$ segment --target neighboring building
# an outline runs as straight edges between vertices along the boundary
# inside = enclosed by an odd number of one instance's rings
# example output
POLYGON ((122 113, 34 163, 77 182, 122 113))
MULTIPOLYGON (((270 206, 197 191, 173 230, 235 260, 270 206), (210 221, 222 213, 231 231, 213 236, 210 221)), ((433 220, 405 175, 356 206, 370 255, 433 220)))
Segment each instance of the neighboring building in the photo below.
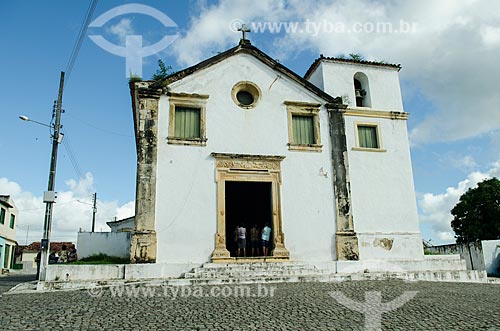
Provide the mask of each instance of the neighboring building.
MULTIPOLYGON (((22 273, 25 274, 36 273, 37 266, 35 260, 37 255, 40 250, 40 242, 33 242, 28 245, 19 245, 16 249, 16 264, 22 264, 22 273)), ((50 252, 54 252, 57 254, 62 250, 62 246, 65 245, 69 251, 73 244, 72 242, 50 242, 50 252)))
POLYGON ((119 220, 111 221, 105 223, 110 227, 112 233, 113 232, 130 232, 134 231, 135 225, 135 217, 133 216, 131 217, 120 220, 119 220))
POLYGON ((0 195, 0 269, 9 269, 13 268, 16 243, 15 239, 16 235, 16 228, 18 211, 11 196, 7 195, 0 195))
MULTIPOLYGON (((132 233, 130 257, 133 263, 161 263, 165 275, 169 265, 187 271, 194 264, 209 262, 235 262, 234 230, 239 223, 257 224, 260 229, 267 223, 271 225, 271 254, 264 261, 304 261, 318 265, 334 264, 338 271, 353 266, 352 261, 404 261, 403 265, 418 269, 425 265, 417 212, 406 122, 409 114, 404 112, 398 75, 400 65, 321 57, 314 62, 303 78, 251 45, 248 40, 242 40, 239 45, 193 66, 169 76, 162 82, 145 81, 130 83, 137 150, 137 176, 135 228, 132 233)), ((247 261, 264 260, 259 257, 247 261)))

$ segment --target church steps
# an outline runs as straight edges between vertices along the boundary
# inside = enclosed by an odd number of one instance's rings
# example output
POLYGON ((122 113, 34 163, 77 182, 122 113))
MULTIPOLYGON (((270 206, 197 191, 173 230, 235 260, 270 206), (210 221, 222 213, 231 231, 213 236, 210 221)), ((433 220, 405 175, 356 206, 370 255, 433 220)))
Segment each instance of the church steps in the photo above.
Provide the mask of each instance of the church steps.
POLYGON ((167 281, 169 285, 173 286, 180 285, 215 285, 238 284, 257 284, 276 283, 299 282, 332 282, 355 281, 398 279, 409 281, 429 281, 460 282, 473 282, 484 283, 489 281, 484 271, 468 270, 454 271, 432 271, 410 272, 389 272, 369 273, 353 274, 331 273, 331 272, 320 274, 298 275, 267 276, 231 277, 187 278, 175 279, 167 281))
POLYGON ((331 272, 328 270, 322 270, 310 265, 293 262, 288 262, 264 263, 259 262, 255 263, 229 263, 225 264, 207 263, 200 267, 194 269, 190 272, 184 274, 184 278, 208 278, 238 278, 261 277, 286 277, 293 276, 316 275, 323 275, 331 272))
POLYGON ((140 285, 151 286, 198 286, 211 285, 216 286, 246 284, 261 284, 284 283, 311 282, 332 282, 355 281, 381 281, 391 279, 400 279, 406 281, 427 281, 488 283, 488 279, 485 271, 467 270, 456 270, 452 271, 425 271, 362 273, 356 273, 352 274, 344 273, 331 273, 304 275, 293 275, 271 276, 203 278, 172 278, 166 279, 162 278, 145 280, 123 280, 91 281, 52 281, 33 283, 28 286, 18 286, 3 294, 28 293, 32 293, 49 291, 67 291, 83 289, 87 290, 95 287, 134 286, 140 285))

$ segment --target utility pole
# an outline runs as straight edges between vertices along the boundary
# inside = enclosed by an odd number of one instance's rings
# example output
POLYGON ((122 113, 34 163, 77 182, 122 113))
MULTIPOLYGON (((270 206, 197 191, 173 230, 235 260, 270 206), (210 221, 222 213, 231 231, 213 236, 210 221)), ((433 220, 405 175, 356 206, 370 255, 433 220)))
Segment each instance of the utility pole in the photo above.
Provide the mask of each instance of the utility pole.
POLYGON ((56 102, 54 130, 52 138, 52 149, 50 166, 48 184, 48 188, 46 192, 44 192, 44 201, 46 204, 43 235, 41 242, 40 276, 39 279, 45 282, 47 274, 46 275, 49 260, 50 240, 53 206, 56 197, 54 192, 58 147, 60 141, 60 130, 61 126, 60 123, 62 108, 62 101, 64 82, 64 72, 61 71, 59 89, 57 102, 56 102))
POLYGON ((25 245, 28 245, 28 240, 29 230, 29 226, 28 224, 27 229, 26 236, 25 245))
POLYGON ((97 193, 94 193, 93 198, 93 209, 92 226, 92 231, 90 232, 95 232, 95 221, 97 209, 96 205, 97 197, 97 193))

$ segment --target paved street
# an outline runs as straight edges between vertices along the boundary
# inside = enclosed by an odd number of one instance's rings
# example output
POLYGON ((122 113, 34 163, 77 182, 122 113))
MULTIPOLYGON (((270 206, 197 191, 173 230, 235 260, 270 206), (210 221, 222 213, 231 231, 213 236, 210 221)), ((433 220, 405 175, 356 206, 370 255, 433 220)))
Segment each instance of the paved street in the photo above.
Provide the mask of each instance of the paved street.
MULTIPOLYGON (((381 303, 394 302, 382 318, 382 330, 500 330, 500 284, 477 284, 406 282, 393 280, 333 283, 301 283, 269 284, 265 286, 251 285, 247 288, 228 286, 179 287, 173 288, 131 286, 111 289, 94 288, 91 292, 86 290, 54 293, 3 295, 0 299, 0 330, 223 330, 371 330, 365 327, 365 317, 376 322, 377 297, 383 296, 381 303), (365 302, 365 292, 371 293, 366 314, 352 311, 332 297, 332 291, 337 299, 342 295, 359 303, 365 302), (402 302, 393 301, 397 297, 405 298, 402 302), (251 297, 236 297, 244 294, 251 297)), ((0 283, 13 282, 6 277, 1 277, 0 283)))
POLYGON ((0 279, 0 295, 5 292, 7 291, 16 285, 22 282, 34 281, 35 279, 35 275, 11 275, 9 276, 1 276, 0 279))

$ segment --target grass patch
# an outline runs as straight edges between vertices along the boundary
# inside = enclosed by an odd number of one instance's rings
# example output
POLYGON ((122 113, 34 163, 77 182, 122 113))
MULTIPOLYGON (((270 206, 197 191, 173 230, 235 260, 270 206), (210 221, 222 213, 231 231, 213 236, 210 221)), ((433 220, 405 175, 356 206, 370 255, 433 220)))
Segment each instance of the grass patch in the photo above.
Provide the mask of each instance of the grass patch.
POLYGON ((431 251, 426 249, 424 249, 424 255, 440 255, 440 253, 431 251))
POLYGON ((114 256, 110 256, 102 253, 98 254, 92 255, 91 256, 84 258, 78 260, 78 261, 72 262, 69 264, 129 264, 130 260, 127 258, 118 257, 114 256))

